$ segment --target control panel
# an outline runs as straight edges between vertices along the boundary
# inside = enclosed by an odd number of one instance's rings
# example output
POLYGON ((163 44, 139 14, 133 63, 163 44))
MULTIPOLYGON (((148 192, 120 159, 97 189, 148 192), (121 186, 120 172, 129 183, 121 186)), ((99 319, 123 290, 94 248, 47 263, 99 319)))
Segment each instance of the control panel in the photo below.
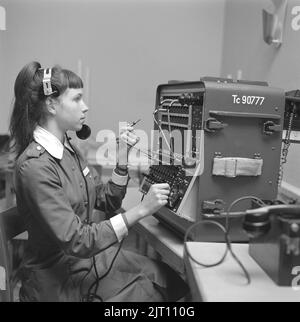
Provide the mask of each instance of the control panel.
POLYGON ((177 210, 180 203, 182 199, 185 194, 190 182, 191 178, 190 176, 186 176, 185 171, 182 166, 178 165, 152 165, 149 170, 148 174, 144 176, 143 180, 140 187, 140 191, 145 194, 148 192, 152 184, 159 183, 168 183, 170 187, 170 193, 167 206, 165 206, 175 212, 177 210))

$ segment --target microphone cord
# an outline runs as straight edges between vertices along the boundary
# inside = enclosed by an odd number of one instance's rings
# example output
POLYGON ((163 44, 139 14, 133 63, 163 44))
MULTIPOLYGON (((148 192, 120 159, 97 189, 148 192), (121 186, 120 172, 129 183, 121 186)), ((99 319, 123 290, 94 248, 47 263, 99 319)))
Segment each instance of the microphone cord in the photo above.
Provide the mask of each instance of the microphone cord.
MULTIPOLYGON (((71 143, 69 138, 67 134, 66 136, 68 143, 74 152, 79 168, 80 171, 85 184, 87 199, 87 216, 86 221, 87 219, 87 224, 90 225, 90 214, 89 216, 90 210, 90 199, 88 185, 87 180, 83 172, 82 165, 79 157, 76 151, 71 143)), ((95 256, 92 257, 93 264, 92 266, 94 269, 97 280, 98 280, 99 276, 96 264, 95 256)), ((84 280, 91 270, 91 268, 83 278, 84 280)), ((98 289, 98 285, 96 285, 97 287, 98 289)))
MULTIPOLYGON (((97 294, 98 289, 100 280, 107 276, 111 269, 114 263, 123 243, 124 239, 120 242, 120 244, 115 254, 107 271, 101 276, 99 276, 99 275, 96 263, 95 254, 92 258, 93 263, 83 278, 80 284, 80 293, 82 293, 82 285, 84 280, 88 275, 91 271, 93 267, 94 268, 96 279, 89 287, 87 294, 88 295, 82 296, 82 301, 85 302, 91 302, 95 300, 95 299, 100 301, 103 302, 103 300, 101 296, 97 294), (92 290, 94 286, 94 291, 92 291, 92 290)), ((87 198, 87 222, 89 226, 91 224, 89 215, 90 207, 90 200, 87 180, 83 172, 82 165, 80 161, 79 157, 71 143, 68 136, 66 135, 67 140, 75 155, 80 171, 85 183, 87 198)), ((109 245, 109 246, 104 249, 106 249, 113 245, 109 245)))

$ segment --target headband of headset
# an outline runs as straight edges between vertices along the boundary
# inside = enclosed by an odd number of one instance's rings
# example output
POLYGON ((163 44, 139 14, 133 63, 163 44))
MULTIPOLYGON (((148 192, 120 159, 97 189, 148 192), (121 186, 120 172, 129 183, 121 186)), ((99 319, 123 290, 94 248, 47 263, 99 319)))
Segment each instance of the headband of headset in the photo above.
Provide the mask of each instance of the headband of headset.
POLYGON ((43 70, 43 91, 45 96, 49 96, 55 93, 57 93, 57 91, 53 91, 52 89, 51 82, 52 70, 51 68, 47 68, 43 70))

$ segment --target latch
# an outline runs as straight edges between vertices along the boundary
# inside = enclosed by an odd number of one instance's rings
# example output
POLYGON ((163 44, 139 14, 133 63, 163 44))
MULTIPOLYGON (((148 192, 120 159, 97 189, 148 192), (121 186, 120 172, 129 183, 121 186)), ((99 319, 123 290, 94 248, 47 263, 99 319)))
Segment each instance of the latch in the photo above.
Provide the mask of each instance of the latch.
POLYGON ((214 118, 209 118, 205 121, 205 125, 204 130, 208 131, 209 132, 215 132, 217 130, 221 130, 225 127, 229 125, 218 120, 214 118))
POLYGON ((202 204, 203 215, 205 216, 205 212, 207 214, 215 214, 217 215, 224 211, 225 202, 224 201, 220 199, 215 199, 217 200, 210 200, 212 201, 206 200, 204 200, 202 204))
POLYGON ((277 124, 272 121, 266 121, 263 125, 263 132, 264 134, 271 135, 275 132, 280 132, 281 130, 281 125, 277 124))

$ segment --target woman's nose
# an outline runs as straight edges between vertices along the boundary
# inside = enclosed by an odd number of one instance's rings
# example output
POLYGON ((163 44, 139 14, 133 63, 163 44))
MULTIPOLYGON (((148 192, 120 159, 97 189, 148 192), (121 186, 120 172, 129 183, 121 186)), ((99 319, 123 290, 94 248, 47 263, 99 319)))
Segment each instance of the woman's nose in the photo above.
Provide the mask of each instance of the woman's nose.
POLYGON ((89 110, 88 106, 86 105, 84 101, 82 101, 82 112, 85 113, 89 110))

